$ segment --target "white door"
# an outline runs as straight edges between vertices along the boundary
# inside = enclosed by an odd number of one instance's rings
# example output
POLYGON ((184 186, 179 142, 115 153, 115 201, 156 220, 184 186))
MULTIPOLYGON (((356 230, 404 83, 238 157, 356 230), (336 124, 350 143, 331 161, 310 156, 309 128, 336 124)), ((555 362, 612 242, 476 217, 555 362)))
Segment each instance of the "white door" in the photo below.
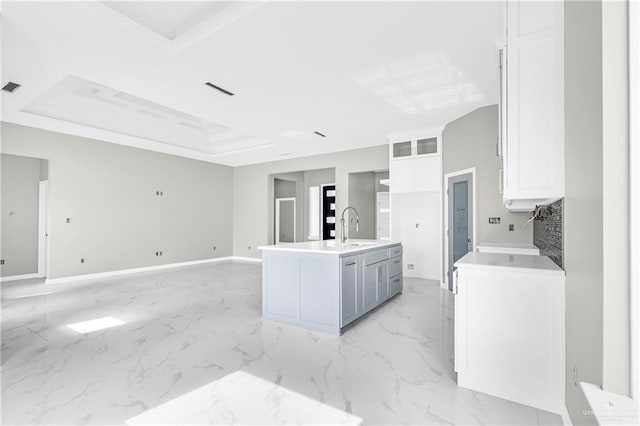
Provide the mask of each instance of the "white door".
POLYGON ((275 244, 284 243, 292 243, 296 241, 296 209, 295 198, 276 198, 275 231, 275 244))
POLYGON ((376 239, 381 240, 390 240, 390 203, 389 192, 378 192, 376 195, 377 200, 376 203, 376 221, 377 225, 376 234, 376 239))
POLYGON ((48 180, 44 180, 39 183, 38 232, 38 276, 42 277, 46 277, 48 272, 47 263, 47 220, 48 186, 48 180))

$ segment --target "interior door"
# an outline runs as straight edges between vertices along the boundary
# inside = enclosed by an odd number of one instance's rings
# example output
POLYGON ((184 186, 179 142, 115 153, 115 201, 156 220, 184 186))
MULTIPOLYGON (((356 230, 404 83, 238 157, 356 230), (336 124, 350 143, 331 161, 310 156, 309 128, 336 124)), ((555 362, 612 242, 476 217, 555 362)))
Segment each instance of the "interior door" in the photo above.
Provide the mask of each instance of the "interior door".
POLYGON ((283 243, 290 243, 295 242, 296 226, 295 219, 296 221, 295 206, 295 198, 278 198, 276 201, 276 244, 283 243))
POLYGON ((466 254, 473 249, 473 176, 470 172, 465 174, 451 177, 448 180, 448 231, 448 285, 450 290, 452 290, 453 280, 454 263, 466 254))

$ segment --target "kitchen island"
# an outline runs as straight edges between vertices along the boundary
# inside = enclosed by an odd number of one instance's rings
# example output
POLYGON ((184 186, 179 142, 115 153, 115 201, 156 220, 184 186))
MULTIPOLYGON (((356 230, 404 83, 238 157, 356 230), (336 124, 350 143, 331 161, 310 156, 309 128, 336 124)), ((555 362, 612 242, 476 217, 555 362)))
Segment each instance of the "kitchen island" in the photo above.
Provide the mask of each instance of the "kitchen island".
POLYGON ((334 240, 300 242, 258 247, 262 252, 262 317, 265 319, 339 335, 344 327, 402 291, 403 284, 402 271, 402 245, 397 242, 370 240, 350 240, 343 244, 334 240))

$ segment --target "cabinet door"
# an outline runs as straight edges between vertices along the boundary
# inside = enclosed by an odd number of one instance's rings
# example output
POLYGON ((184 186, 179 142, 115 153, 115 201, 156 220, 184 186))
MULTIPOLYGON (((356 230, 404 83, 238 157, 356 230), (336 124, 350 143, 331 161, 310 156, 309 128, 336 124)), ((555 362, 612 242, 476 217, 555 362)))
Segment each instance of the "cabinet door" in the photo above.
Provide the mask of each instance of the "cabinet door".
POLYGON ((414 189, 416 192, 435 191, 439 191, 441 183, 441 173, 440 156, 430 156, 428 157, 419 157, 414 159, 414 189))
POLYGON ((392 160, 390 162, 390 193, 399 193, 414 192, 414 161, 413 157, 408 159, 392 160))
POLYGON ((397 276, 389 278, 389 297, 393 296, 401 292, 403 287, 403 279, 402 275, 397 275, 397 276))
POLYGON ((341 291, 341 327, 346 325, 358 316, 358 295, 359 297, 358 283, 360 276, 359 260, 357 255, 341 259, 341 275, 340 279, 341 291))
POLYGON ((381 303, 388 299, 389 295, 388 276, 388 261, 384 261, 377 264, 377 272, 376 270, 377 278, 377 304, 381 303))
POLYGON ((364 310, 368 311, 376 306, 378 298, 377 295, 377 286, 378 280, 377 273, 378 271, 377 264, 372 264, 364 267, 364 283, 363 287, 364 305, 364 310))
POLYGON ((454 304, 454 371, 461 373, 467 372, 467 353, 468 349, 467 344, 467 311, 468 305, 467 296, 468 294, 466 284, 467 278, 465 274, 460 272, 460 269, 456 269, 453 274, 454 304))
POLYGON ((549 198, 564 196, 564 101, 563 2, 549 2, 509 1, 507 5, 507 125, 506 175, 504 193, 506 200, 549 198))

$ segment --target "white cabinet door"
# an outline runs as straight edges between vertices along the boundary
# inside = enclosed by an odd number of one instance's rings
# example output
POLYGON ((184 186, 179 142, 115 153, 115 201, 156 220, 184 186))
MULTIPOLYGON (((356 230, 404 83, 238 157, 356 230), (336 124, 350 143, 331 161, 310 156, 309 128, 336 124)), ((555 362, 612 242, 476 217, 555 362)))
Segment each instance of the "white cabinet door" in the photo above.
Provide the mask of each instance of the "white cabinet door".
POLYGON ((340 278, 341 294, 341 327, 343 327, 355 319, 362 309, 362 296, 358 287, 358 283, 362 281, 361 273, 362 269, 362 256, 352 256, 341 259, 341 274, 340 278), (360 304, 358 301, 360 295, 360 304))
POLYGON ((563 62, 563 2, 512 1, 507 3, 507 93, 506 158, 504 200, 548 199, 564 196, 564 108, 563 81, 564 77, 563 62))
POLYGON ((512 271, 457 268, 454 329, 455 333, 455 348, 454 363, 459 386, 503 398, 551 412, 561 413, 564 405, 564 276, 520 271, 514 267, 512 271))
POLYGON ((414 191, 414 162, 413 158, 406 159, 394 160, 390 161, 390 193, 405 193, 414 191))
POLYGON ((441 181, 441 173, 440 156, 429 156, 427 157, 416 157, 414 160, 414 192, 436 191, 440 191, 441 181))

